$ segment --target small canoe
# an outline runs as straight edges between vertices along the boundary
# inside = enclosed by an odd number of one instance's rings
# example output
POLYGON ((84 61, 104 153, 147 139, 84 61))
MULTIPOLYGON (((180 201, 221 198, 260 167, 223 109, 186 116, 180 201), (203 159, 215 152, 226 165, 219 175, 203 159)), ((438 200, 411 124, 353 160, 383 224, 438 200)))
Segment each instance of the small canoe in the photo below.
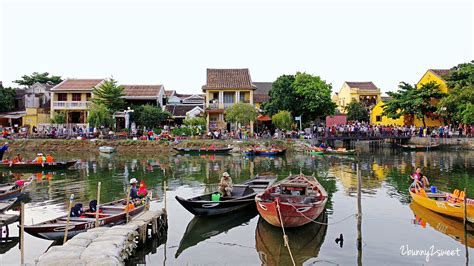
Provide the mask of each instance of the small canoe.
MULTIPOLYGON (((459 201, 455 199, 451 193, 439 191, 436 193, 432 193, 421 189, 417 189, 413 187, 409 187, 409 193, 413 201, 422 206, 430 210, 441 214, 459 219, 464 219, 464 203, 459 201)), ((467 220, 472 223, 474 223, 474 200, 470 199, 467 199, 467 220)))
POLYGON ((110 146, 103 146, 99 147, 99 152, 104 153, 113 153, 115 152, 115 148, 110 146))
POLYGON ((356 151, 354 150, 325 150, 324 152, 325 154, 336 155, 355 155, 356 151))
POLYGON ((323 155, 324 153, 324 151, 310 151, 309 154, 312 155, 323 155))
POLYGON ((0 212, 2 212, 9 209, 10 207, 14 205, 14 204, 17 200, 17 197, 12 197, 7 199, 1 200, 0 201, 0 212))
POLYGON ((432 228, 450 237, 464 245, 466 242, 466 236, 467 238, 467 245, 472 248, 474 248, 474 238, 473 231, 474 229, 472 224, 468 223, 467 228, 468 233, 465 235, 463 222, 434 212, 423 207, 415 202, 411 202, 409 206, 413 212, 414 216, 413 223, 419 225, 425 229, 427 224, 432 228))
POLYGON ((285 179, 273 185, 264 191, 257 194, 255 198, 257 209, 262 217, 269 223, 278 227, 297 227, 309 223, 318 217, 323 211, 328 198, 328 194, 321 184, 312 176, 307 176, 301 174, 297 175, 290 175, 285 179), (277 211, 277 204, 280 208, 280 212, 277 211))
POLYGON ((416 151, 431 150, 437 149, 441 146, 439 144, 435 144, 433 145, 398 145, 404 150, 409 150, 416 151))
POLYGON ((60 162, 46 163, 41 164, 33 163, 18 163, 14 164, 8 163, 0 163, 0 168, 15 170, 15 169, 22 170, 26 169, 33 170, 37 169, 40 170, 57 170, 66 169, 76 164, 77 160, 73 160, 73 161, 60 162))
POLYGON ((291 255, 295 261, 296 265, 305 265, 305 262, 313 258, 317 258, 321 247, 325 239, 327 229, 327 225, 323 225, 329 221, 326 212, 323 212, 315 221, 319 223, 310 223, 298 228, 289 228, 285 230, 287 235, 292 254, 290 255, 282 237, 282 230, 271 225, 261 218, 259 220, 257 225, 255 234, 256 248, 262 265, 293 265, 291 255))
POLYGON ((231 197, 227 196, 222 197, 217 201, 212 201, 212 195, 219 192, 210 193, 187 199, 177 196, 175 197, 178 202, 191 213, 197 216, 206 216, 221 215, 240 210, 250 205, 254 205, 254 198, 257 193, 266 189, 267 187, 275 182, 277 178, 274 176, 258 176, 241 184, 234 184, 231 197))
MULTIPOLYGON (((63 215, 63 216, 33 225, 25 225, 24 228, 25 232, 40 238, 50 240, 58 240, 63 239, 67 221, 67 215, 63 215)), ((104 212, 100 213, 99 222, 100 226, 111 226, 124 223, 126 219, 125 205, 123 204, 124 200, 119 200, 109 203, 101 204, 99 208, 104 212)), ((82 232, 95 227, 95 213, 89 213, 89 208, 84 208, 85 213, 85 217, 71 217, 68 229, 68 239, 82 232)), ((129 210, 129 217, 133 217, 141 213, 146 209, 144 204, 129 210)))
POLYGON ((4 200, 17 197, 22 193, 25 187, 29 185, 32 181, 23 181, 23 184, 19 183, 20 180, 16 181, 18 182, 12 183, 0 184, 0 200, 4 200))
POLYGON ((255 217, 258 213, 253 206, 249 206, 249 208, 242 209, 241 211, 232 213, 218 218, 214 217, 201 217, 195 216, 189 223, 176 251, 175 258, 176 258, 185 250, 215 236, 233 229, 234 228, 243 225, 247 225, 250 220, 255 217))
POLYGON ((244 155, 249 156, 254 156, 255 154, 255 150, 250 150, 250 149, 248 150, 244 150, 243 153, 244 155))
POLYGON ((284 155, 286 152, 286 148, 282 148, 284 149, 256 149, 255 151, 255 155, 271 156, 284 155))
POLYGON ((190 148, 172 147, 177 151, 183 153, 205 154, 224 154, 229 152, 233 149, 232 147, 224 148, 190 148))

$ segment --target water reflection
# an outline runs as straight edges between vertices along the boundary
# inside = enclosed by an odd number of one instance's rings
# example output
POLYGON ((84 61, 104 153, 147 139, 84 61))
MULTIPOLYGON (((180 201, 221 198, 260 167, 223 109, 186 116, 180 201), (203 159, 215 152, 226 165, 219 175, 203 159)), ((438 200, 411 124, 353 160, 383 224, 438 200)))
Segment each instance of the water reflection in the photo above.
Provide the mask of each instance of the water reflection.
POLYGON ((203 241, 207 240, 224 232, 227 232, 235 227, 248 225, 249 221, 258 214, 253 205, 251 207, 232 214, 215 217, 199 217, 195 216, 189 223, 186 228, 186 230, 181 240, 175 255, 176 259, 185 250, 198 244, 203 241))
MULTIPOLYGON (((413 210, 414 216, 413 223, 425 229, 427 225, 439 232, 440 232, 463 244, 465 244, 466 239, 465 235, 464 226, 463 222, 438 214, 429 210, 414 202, 409 205, 412 212, 413 210)), ((467 245, 472 248, 474 245, 474 228, 472 224, 468 223, 467 226, 467 245)))
MULTIPOLYGON (((325 239, 327 229, 327 225, 322 225, 313 222, 298 228, 290 228, 286 229, 286 234, 287 234, 292 255, 296 265, 301 265, 308 260, 317 258, 320 249, 325 239)), ((292 265, 293 263, 288 250, 284 243, 282 235, 282 229, 271 225, 261 218, 260 218, 255 232, 256 246, 262 265, 292 265)), ((326 211, 324 212, 314 221, 321 223, 327 223, 328 219, 326 211)))

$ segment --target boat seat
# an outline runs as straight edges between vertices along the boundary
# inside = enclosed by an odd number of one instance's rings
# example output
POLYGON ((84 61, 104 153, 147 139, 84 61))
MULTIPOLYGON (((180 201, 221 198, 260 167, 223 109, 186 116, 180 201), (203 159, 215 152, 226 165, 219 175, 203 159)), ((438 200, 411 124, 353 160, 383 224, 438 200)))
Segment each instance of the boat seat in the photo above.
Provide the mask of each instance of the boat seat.
MULTIPOLYGON (((81 222, 81 221, 86 222, 91 221, 95 221, 95 218, 79 217, 70 217, 70 221, 74 221, 81 222)), ((67 221, 67 218, 66 217, 58 219, 59 220, 63 221, 67 221)))

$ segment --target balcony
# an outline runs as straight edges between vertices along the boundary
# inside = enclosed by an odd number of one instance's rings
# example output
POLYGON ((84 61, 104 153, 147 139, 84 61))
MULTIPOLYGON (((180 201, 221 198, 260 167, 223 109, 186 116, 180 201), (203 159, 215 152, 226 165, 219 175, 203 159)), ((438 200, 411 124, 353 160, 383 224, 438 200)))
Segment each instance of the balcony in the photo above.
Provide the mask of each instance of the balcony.
POLYGON ((88 109, 90 106, 90 102, 88 101, 53 101, 53 109, 64 109, 81 110, 88 109))

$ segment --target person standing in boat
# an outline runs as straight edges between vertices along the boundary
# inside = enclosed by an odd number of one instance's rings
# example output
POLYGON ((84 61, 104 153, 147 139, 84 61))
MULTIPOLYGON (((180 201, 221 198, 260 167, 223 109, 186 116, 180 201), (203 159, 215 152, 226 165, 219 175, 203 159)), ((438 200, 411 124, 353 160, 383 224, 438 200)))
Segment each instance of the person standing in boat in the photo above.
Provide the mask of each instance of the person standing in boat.
POLYGON ((233 187, 232 179, 228 173, 226 172, 224 172, 220 181, 219 186, 219 191, 222 196, 231 196, 231 194, 233 187))
POLYGON ((416 184, 414 185, 418 185, 424 188, 425 188, 430 185, 427 177, 421 173, 421 168, 417 168, 415 172, 415 173, 412 174, 411 177, 414 181, 416 184))
POLYGON ((136 178, 132 178, 130 181, 131 188, 130 191, 130 198, 132 201, 136 199, 140 199, 139 195, 138 197, 138 193, 137 184, 138 182, 136 178))

